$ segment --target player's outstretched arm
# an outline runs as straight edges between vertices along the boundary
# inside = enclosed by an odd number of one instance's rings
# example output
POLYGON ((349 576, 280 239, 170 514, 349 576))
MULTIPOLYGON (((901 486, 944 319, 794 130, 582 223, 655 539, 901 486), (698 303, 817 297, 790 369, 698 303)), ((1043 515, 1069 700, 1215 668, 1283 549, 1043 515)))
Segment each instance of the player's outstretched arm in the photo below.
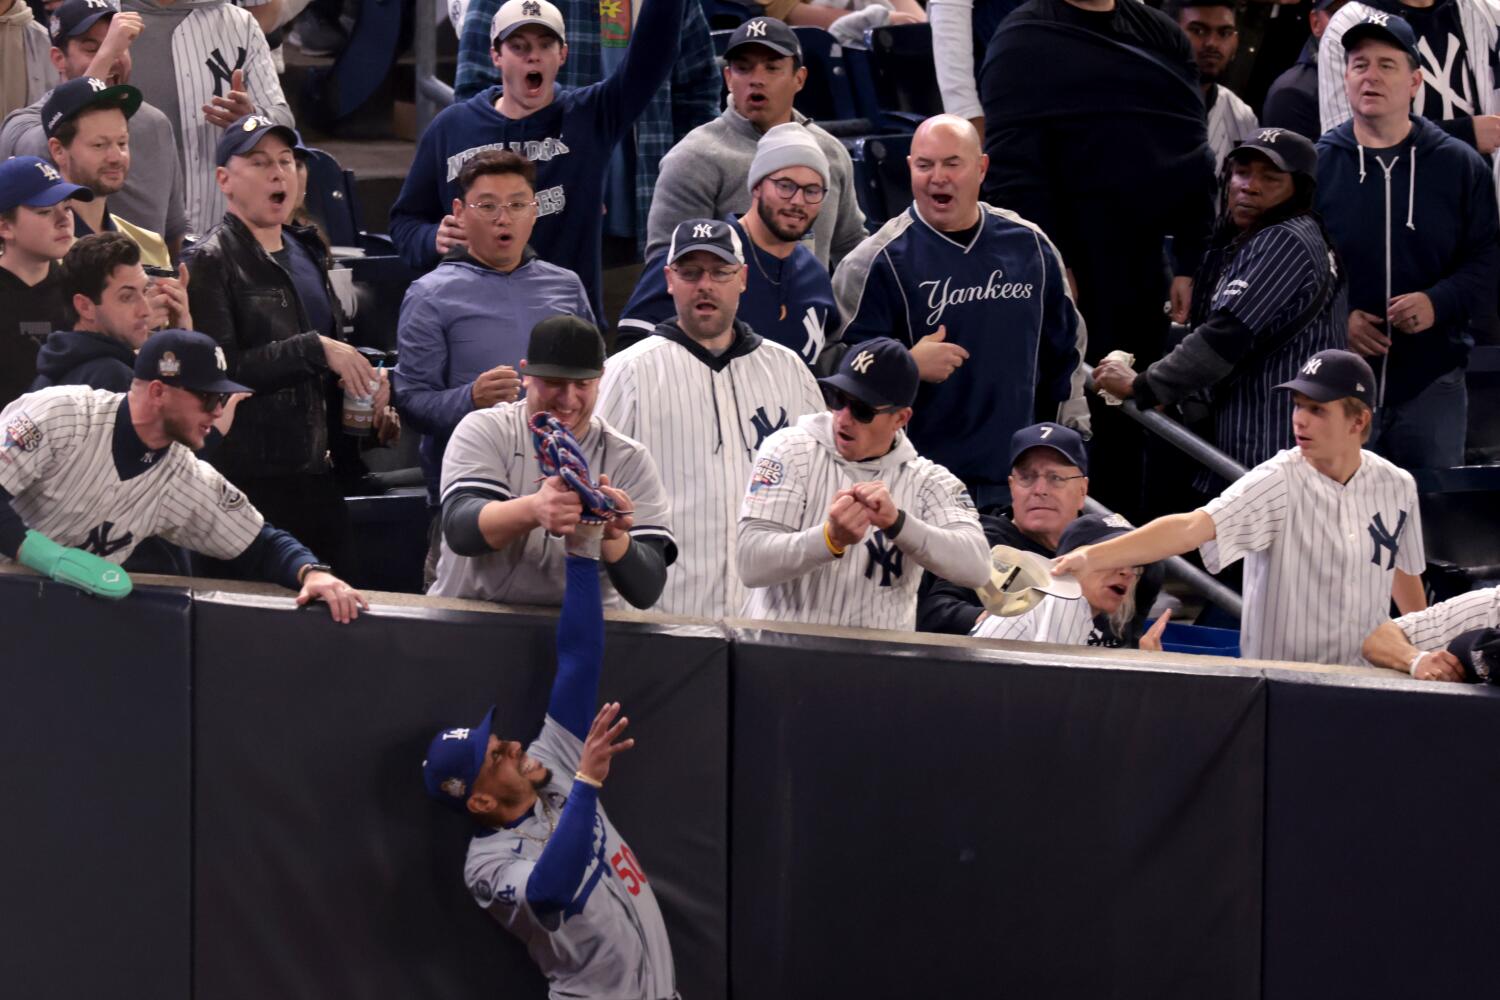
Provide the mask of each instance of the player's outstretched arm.
POLYGON ((1052 567, 1053 574, 1079 576, 1086 572, 1147 564, 1190 551, 1215 538, 1216 530, 1213 519, 1203 510, 1159 517, 1144 526, 1111 540, 1094 545, 1085 545, 1055 560, 1052 567))
POLYGON ((1456 656, 1446 650, 1423 651, 1413 644, 1399 625, 1392 620, 1379 626, 1363 641, 1362 650, 1363 657, 1372 665, 1409 674, 1415 678, 1459 682, 1464 681, 1464 671, 1456 656))
POLYGON ((603 608, 596 560, 569 554, 566 558, 565 592, 557 630, 557 672, 548 706, 548 715, 580 739, 587 739, 590 733, 598 691, 604 645, 603 608))

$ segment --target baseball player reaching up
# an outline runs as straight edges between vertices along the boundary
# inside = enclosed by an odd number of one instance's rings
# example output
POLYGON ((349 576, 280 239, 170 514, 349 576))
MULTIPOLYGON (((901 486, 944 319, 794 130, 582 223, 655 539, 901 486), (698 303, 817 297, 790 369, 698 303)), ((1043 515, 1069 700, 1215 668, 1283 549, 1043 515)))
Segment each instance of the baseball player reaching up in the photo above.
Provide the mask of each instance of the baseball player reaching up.
POLYGON ((1418 679, 1462 682, 1468 679, 1462 664, 1450 647, 1453 642, 1466 633, 1476 630, 1500 628, 1500 588, 1485 588, 1469 592, 1381 624, 1368 635, 1362 646, 1363 657, 1372 665, 1405 672, 1418 679))
POLYGON ((0 553, 56 580, 102 597, 121 598, 131 593, 131 578, 119 567, 142 541, 153 536, 240 566, 246 574, 298 590, 298 605, 322 599, 337 622, 350 622, 367 604, 359 593, 337 578, 291 535, 272 527, 235 487, 209 465, 194 458, 231 393, 249 391, 226 378, 224 354, 210 337, 193 331, 166 330, 150 336, 137 355, 131 389, 126 395, 82 386, 55 386, 22 396, 0 413, 0 553))
POLYGON ((918 366, 906 348, 891 338, 876 338, 859 343, 844 356, 835 375, 819 380, 830 412, 806 415, 768 438, 758 453, 741 509, 738 530, 737 568, 748 594, 745 617, 828 625, 913 630, 921 567, 963 586, 978 587, 990 578, 989 550, 972 501, 960 480, 944 467, 919 456, 903 430, 910 418, 919 383, 918 366))
POLYGON ((617 702, 594 711, 603 656, 604 636, 598 557, 602 524, 579 527, 567 537, 566 578, 557 634, 557 672, 539 736, 527 746, 493 732, 494 706, 475 727, 446 729, 433 738, 423 767, 426 789, 433 798, 471 817, 479 828, 470 842, 463 879, 476 902, 523 943, 550 984, 550 997, 662 1000, 676 996, 673 959, 661 912, 640 863, 597 801, 614 756, 634 745, 621 737, 627 723, 617 702))
POLYGON ((1421 577, 1425 561, 1416 489, 1412 475, 1360 447, 1368 435, 1376 384, 1369 365, 1355 353, 1328 349, 1310 357, 1294 379, 1276 387, 1291 392, 1294 409, 1292 425, 1297 445, 1256 466, 1219 496, 1197 511, 1163 517, 1116 539, 1082 547, 1056 560, 1053 573, 1081 576, 1095 570, 1141 565, 1198 548, 1210 573, 1246 558, 1242 649, 1245 657, 1361 665, 1361 642, 1386 617, 1392 598, 1405 615, 1426 607, 1421 577))

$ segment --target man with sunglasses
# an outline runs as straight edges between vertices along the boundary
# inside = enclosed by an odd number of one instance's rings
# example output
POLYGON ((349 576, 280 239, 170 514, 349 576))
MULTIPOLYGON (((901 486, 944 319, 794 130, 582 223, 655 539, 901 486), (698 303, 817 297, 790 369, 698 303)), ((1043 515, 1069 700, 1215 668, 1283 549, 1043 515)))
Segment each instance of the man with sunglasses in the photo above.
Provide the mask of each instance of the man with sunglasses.
POLYGON ((736 314, 745 299, 748 267, 739 229, 726 222, 699 218, 678 224, 666 257, 665 279, 676 315, 654 328, 653 335, 612 357, 600 384, 600 413, 609 425, 644 444, 662 472, 682 550, 656 608, 662 612, 712 618, 737 615, 745 596, 732 566, 738 511, 755 454, 769 435, 806 414, 820 412, 824 406, 809 368, 789 349, 763 338, 736 314))
POLYGON ((967 587, 978 587, 990 577, 989 548, 964 483, 940 465, 920 456, 903 430, 910 420, 919 384, 918 366, 905 346, 889 338, 875 338, 859 343, 843 357, 836 374, 821 381, 829 412, 808 415, 768 438, 758 455, 739 517, 737 563, 740 578, 749 591, 744 617, 854 627, 912 630, 915 623, 920 567, 967 587))
POLYGON ((348 623, 368 604, 292 536, 271 526, 238 489, 210 466, 195 458, 230 394, 249 390, 228 379, 223 351, 205 334, 173 328, 150 336, 137 355, 129 393, 120 394, 81 386, 60 386, 25 395, 0 412, 0 553, 56 580, 101 597, 120 599, 131 593, 131 580, 121 565, 145 539, 156 537, 227 562, 247 577, 279 583, 298 592, 297 604, 325 600, 335 621, 348 623))

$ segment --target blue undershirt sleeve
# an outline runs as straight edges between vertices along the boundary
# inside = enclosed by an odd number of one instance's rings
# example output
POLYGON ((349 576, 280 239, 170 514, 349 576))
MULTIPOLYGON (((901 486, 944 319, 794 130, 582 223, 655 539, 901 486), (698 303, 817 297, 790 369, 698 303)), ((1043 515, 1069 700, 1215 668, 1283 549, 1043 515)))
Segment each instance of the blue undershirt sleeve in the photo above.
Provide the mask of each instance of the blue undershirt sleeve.
POLYGON ((604 644, 603 612, 597 561, 571 555, 566 557, 566 583, 557 636, 557 671, 548 707, 548 714, 581 740, 586 738, 595 713, 604 644))
POLYGON ((597 800, 597 790, 587 783, 575 780, 557 827, 547 842, 528 879, 525 891, 527 902, 538 916, 546 916, 561 910, 569 904, 577 892, 588 866, 597 800))
POLYGON ((316 556, 287 532, 275 528, 267 521, 249 547, 228 563, 246 576, 280 584, 294 590, 301 589, 298 574, 302 566, 317 563, 316 556))

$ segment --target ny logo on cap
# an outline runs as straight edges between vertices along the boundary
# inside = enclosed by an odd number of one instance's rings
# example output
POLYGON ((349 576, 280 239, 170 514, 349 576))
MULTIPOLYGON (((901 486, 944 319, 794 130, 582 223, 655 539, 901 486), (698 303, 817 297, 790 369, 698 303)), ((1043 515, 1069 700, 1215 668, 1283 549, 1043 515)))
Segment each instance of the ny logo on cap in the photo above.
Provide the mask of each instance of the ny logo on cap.
POLYGON ((747 22, 747 35, 751 37, 765 37, 767 26, 765 21, 760 19, 757 19, 747 22))
POLYGON ((712 228, 711 224, 695 224, 693 231, 693 238, 712 238, 712 228))
POLYGON ((251 132, 259 128, 267 128, 272 127, 274 123, 263 117, 256 115, 252 115, 247 117, 243 127, 244 132, 251 132))
POLYGON ((1265 142, 1274 145, 1283 134, 1285 130, 1278 128, 1266 128, 1260 130, 1257 136, 1257 141, 1265 142))
POLYGON ((215 352, 215 361, 217 368, 221 371, 227 371, 227 362, 222 347, 216 346, 214 350, 215 352))
POLYGON ((1323 362, 1321 358, 1314 357, 1307 362, 1301 370, 1301 373, 1307 375, 1316 375, 1323 362))
POLYGON ((533 0, 528 0, 522 4, 522 12, 524 16, 533 17, 537 17, 541 16, 541 5, 533 0))
POLYGON ((86 5, 89 9, 106 10, 110 10, 114 9, 113 5, 105 0, 85 0, 86 5))
POLYGON ((93 91, 97 92, 101 92, 107 89, 107 85, 105 81, 95 78, 88 78, 88 83, 93 91))
POLYGON ((35 165, 43 174, 48 181, 56 182, 61 180, 61 175, 52 165, 44 162, 40 162, 35 165))
POLYGON ((1382 27, 1388 27, 1389 13, 1371 11, 1366 13, 1364 23, 1376 25, 1382 27))
POLYGON ((456 728, 445 732, 441 735, 444 741, 451 740, 467 740, 471 730, 467 728, 456 728))
POLYGON ((870 352, 866 350, 859 353, 851 364, 851 368, 862 375, 866 375, 873 364, 875 360, 875 356, 870 352))

